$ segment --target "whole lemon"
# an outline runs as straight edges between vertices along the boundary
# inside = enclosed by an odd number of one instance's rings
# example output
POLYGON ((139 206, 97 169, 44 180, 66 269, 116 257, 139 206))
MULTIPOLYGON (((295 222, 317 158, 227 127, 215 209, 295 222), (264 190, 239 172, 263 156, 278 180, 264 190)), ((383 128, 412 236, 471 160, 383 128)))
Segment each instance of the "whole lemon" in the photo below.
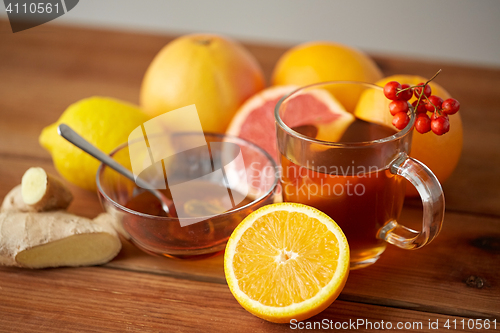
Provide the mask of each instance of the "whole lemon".
MULTIPOLYGON (((382 73, 374 61, 361 51, 339 43, 324 41, 316 41, 302 44, 292 48, 283 54, 278 61, 274 69, 272 76, 272 85, 296 85, 303 86, 315 83, 329 81, 357 81, 373 83, 382 78, 382 73)), ((348 111, 353 111, 356 102, 362 90, 353 89, 352 85, 344 88, 337 88, 332 92, 348 111)))
POLYGON ((52 154, 54 164, 60 175, 70 182, 84 189, 96 190, 95 176, 100 162, 93 158, 58 135, 57 128, 59 124, 64 123, 72 128, 79 134, 104 152, 109 153, 119 145, 128 141, 128 137, 133 129, 149 119, 138 107, 126 102, 104 97, 91 97, 77 102, 69 106, 63 113, 57 122, 44 128, 39 138, 40 144, 52 154))
MULTIPOLYGON (((237 110, 245 100, 265 87, 265 81, 263 73, 257 61, 249 52, 236 42, 221 36, 210 34, 194 34, 181 37, 166 45, 157 55, 149 66, 142 82, 140 98, 142 109, 151 117, 155 117, 166 112, 190 105, 195 104, 198 112, 203 130, 209 132, 216 132, 223 133, 237 110)), ((182 124, 184 129, 189 130, 189 124, 182 124)))
MULTIPOLYGON (((419 133, 414 128, 410 156, 420 161, 430 168, 442 184, 449 177, 457 165, 461 154, 463 143, 463 133, 462 122, 460 112, 456 114, 449 116, 450 128, 449 132, 440 136, 436 135, 432 131, 424 134, 419 133)), ((359 118, 366 121, 382 124, 393 128, 392 123, 393 116, 389 113, 389 105, 390 101, 381 93, 377 93, 373 90, 367 90, 361 97, 355 111, 355 115, 359 118)), ((382 87, 388 82, 392 81, 396 81, 402 84, 416 85, 428 80, 422 77, 413 75, 392 75, 375 83, 382 87)), ((437 95, 445 100, 451 97, 449 93, 442 87, 433 81, 430 85, 433 95, 437 95)), ((406 188, 406 196, 416 196, 417 192, 413 186, 409 185, 406 188)), ((414 96, 409 102, 416 100, 414 96)))

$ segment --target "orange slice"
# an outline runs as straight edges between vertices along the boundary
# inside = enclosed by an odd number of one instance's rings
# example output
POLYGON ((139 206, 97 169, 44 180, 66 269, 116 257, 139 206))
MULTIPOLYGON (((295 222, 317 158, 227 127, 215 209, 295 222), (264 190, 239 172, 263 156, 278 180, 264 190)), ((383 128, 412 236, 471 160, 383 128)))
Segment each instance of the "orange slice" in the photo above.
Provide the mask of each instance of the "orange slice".
POLYGON ((224 260, 225 275, 229 288, 239 303, 252 314, 272 322, 286 323, 293 319, 300 321, 307 319, 323 311, 338 297, 346 282, 349 270, 349 248, 347 240, 339 226, 327 215, 316 209, 305 205, 293 203, 277 203, 263 207, 246 217, 234 231, 227 243, 224 260))

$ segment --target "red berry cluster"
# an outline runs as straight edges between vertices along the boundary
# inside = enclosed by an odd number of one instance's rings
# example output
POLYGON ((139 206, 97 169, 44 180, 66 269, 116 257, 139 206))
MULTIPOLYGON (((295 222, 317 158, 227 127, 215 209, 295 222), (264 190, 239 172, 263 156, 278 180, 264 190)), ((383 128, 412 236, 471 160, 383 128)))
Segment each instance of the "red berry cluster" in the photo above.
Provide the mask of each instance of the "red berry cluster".
POLYGON ((389 105, 390 112, 394 117, 392 123, 395 127, 401 130, 407 126, 410 120, 408 113, 411 111, 408 101, 414 96, 418 99, 411 103, 416 114, 415 129, 421 133, 426 133, 432 130, 436 135, 442 135, 448 132, 450 128, 449 120, 448 116, 457 113, 461 105, 456 99, 450 98, 444 101, 440 97, 433 95, 429 84, 430 80, 425 83, 422 82, 415 86, 411 86, 407 84, 401 84, 395 81, 388 82, 384 87, 384 95, 392 101, 389 105), (428 112, 432 113, 429 118, 428 112))

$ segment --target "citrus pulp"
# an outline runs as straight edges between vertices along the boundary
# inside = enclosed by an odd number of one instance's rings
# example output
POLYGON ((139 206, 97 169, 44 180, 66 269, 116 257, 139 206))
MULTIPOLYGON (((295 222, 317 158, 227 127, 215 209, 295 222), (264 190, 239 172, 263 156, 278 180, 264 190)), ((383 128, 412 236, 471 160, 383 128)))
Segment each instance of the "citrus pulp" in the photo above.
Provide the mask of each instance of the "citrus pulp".
MULTIPOLYGON (((228 127, 227 134, 237 136, 247 140, 259 146, 265 150, 278 162, 278 156, 274 113, 276 105, 281 98, 289 94, 298 88, 297 86, 274 86, 266 89, 247 100, 239 109, 228 127)), ((322 89, 310 89, 293 97, 293 103, 287 104, 289 108, 300 108, 289 113, 295 115, 293 119, 287 119, 286 125, 292 128, 304 125, 319 123, 330 124, 321 128, 315 139, 329 141, 335 141, 339 139, 347 128, 354 120, 354 116, 346 111, 342 105, 328 92, 322 89)))
POLYGON ((349 271, 349 245, 340 227, 327 215, 316 209, 305 205, 293 203, 277 203, 265 206, 247 216, 233 232, 227 244, 224 257, 224 269, 228 286, 237 300, 246 310, 259 317, 273 322, 286 323, 293 319, 300 321, 312 317, 327 308, 338 296, 346 283, 349 271))

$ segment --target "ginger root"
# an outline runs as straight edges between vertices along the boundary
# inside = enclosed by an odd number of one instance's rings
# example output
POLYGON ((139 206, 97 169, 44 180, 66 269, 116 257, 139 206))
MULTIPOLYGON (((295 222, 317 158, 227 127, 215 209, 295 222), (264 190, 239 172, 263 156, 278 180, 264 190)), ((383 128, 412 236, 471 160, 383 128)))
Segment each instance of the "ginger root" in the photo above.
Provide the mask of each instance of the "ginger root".
POLYGON ((93 220, 78 216, 62 211, 35 213, 17 212, 0 212, 0 230, 2 234, 0 242, 0 264, 12 266, 17 266, 31 268, 39 268, 65 266, 77 266, 96 265, 106 263, 115 257, 121 249, 121 243, 117 234, 109 221, 110 215, 103 213, 93 220))
POLYGON ((106 263, 115 257, 121 249, 121 243, 117 233, 113 227, 114 217, 106 213, 101 214, 93 220, 68 213, 61 209, 67 208, 72 199, 72 195, 59 180, 49 175, 41 168, 30 168, 23 177, 22 184, 15 187, 5 198, 0 211, 0 265, 17 266, 31 268, 96 265, 106 263))
POLYGON ((0 211, 38 212, 62 209, 66 209, 74 198, 71 193, 64 185, 64 184, 53 176, 46 173, 45 170, 39 167, 32 167, 26 171, 22 178, 22 183, 10 191, 5 198, 0 211))
POLYGON ((21 184, 19 184, 10 191, 5 197, 1 207, 0 212, 14 211, 21 212, 27 212, 32 211, 28 205, 24 203, 22 196, 21 184))

